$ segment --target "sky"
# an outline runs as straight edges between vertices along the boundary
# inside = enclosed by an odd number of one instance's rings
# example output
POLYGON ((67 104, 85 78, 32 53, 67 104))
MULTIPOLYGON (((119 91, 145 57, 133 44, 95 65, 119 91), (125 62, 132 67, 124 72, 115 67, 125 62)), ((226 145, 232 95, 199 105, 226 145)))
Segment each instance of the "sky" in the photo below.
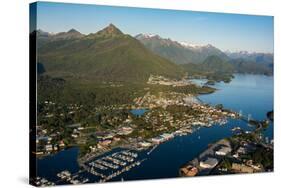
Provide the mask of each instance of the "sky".
POLYGON ((94 33, 102 29, 112 23, 124 33, 134 36, 140 33, 144 33, 157 34, 164 38, 169 38, 176 41, 184 41, 193 44, 203 45, 210 44, 217 47, 221 50, 259 52, 273 53, 273 16, 264 16, 233 14, 200 12, 156 9, 105 6, 78 4, 51 3, 45 2, 41 2, 37 4, 37 28, 45 31, 54 33, 67 31, 73 28, 84 34, 94 33))

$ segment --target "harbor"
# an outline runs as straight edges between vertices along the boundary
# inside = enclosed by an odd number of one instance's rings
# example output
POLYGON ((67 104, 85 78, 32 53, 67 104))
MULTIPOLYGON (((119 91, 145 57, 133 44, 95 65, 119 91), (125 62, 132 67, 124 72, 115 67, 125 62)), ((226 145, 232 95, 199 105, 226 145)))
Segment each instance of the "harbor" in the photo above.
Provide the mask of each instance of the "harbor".
MULTIPOLYGON (((246 121, 239 119, 227 119, 227 123, 222 126, 217 122, 210 127, 206 126, 199 126, 193 129, 183 128, 183 130, 173 132, 174 137, 158 144, 153 143, 152 140, 143 140, 139 142, 140 144, 133 148, 115 148, 111 150, 104 148, 103 152, 94 152, 90 157, 90 155, 82 162, 86 164, 87 170, 80 165, 80 160, 78 157, 79 148, 75 148, 64 150, 53 156, 37 160, 40 168, 45 168, 44 172, 38 171, 39 176, 51 182, 55 183, 60 179, 55 175, 63 170, 67 170, 74 174, 80 170, 85 170, 78 175, 84 178, 88 178, 89 182, 118 181, 122 179, 125 181, 131 180, 175 177, 179 177, 179 168, 188 161, 192 160, 208 148, 210 143, 214 143, 226 137, 230 137, 238 132, 240 128, 244 131, 252 132, 255 126, 249 126, 246 121), (120 158, 116 158, 118 153, 124 150, 132 150, 132 152, 137 153, 137 158, 132 162, 124 161, 120 158), (104 170, 92 167, 98 174, 93 174, 88 171, 91 167, 87 164, 102 158, 106 162, 107 166, 99 162, 95 163, 108 169, 104 170), (119 169, 113 169, 109 167, 107 163, 114 165, 118 165, 119 169), (140 162, 140 165, 130 166, 135 162, 140 162), (129 171, 121 170, 129 166, 129 171), (51 165, 53 170, 47 168, 51 165), (115 157, 111 154, 117 153, 115 157), (116 176, 111 176, 114 172, 116 176), (143 148, 138 151, 137 148, 143 148), (123 173, 116 173, 118 171, 123 173)), ((270 93, 265 93, 269 95, 265 98, 263 93, 259 93, 259 88, 248 90, 239 85, 240 89, 237 89, 238 82, 235 80, 228 85, 220 84, 217 86, 220 90, 210 95, 204 95, 198 96, 201 100, 212 105, 221 103, 227 108, 237 112, 242 111, 247 120, 248 114, 251 114, 251 119, 253 119, 261 121, 265 119, 265 115, 272 107, 271 103, 267 101, 259 103, 255 101, 262 101, 265 99, 270 99, 270 93), (247 99, 247 106, 246 103, 244 97, 247 99), (250 98, 246 96, 252 94, 250 98)), ((268 138, 269 142, 273 139, 273 124, 270 122, 268 128, 261 133, 268 138)), ((242 78, 238 77, 237 79, 242 79, 242 83, 246 83, 242 78)), ((269 87, 266 83, 264 87, 269 87)), ((263 85, 258 86, 263 87, 263 85)))

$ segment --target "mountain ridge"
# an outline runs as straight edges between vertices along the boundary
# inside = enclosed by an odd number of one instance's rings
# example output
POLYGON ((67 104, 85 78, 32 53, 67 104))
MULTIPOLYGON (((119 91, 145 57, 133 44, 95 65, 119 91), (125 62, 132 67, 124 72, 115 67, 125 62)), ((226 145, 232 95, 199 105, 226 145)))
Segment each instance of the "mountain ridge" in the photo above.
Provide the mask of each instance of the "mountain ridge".
POLYGON ((38 59, 40 63, 44 65, 45 74, 50 74, 61 77, 83 78, 96 81, 138 81, 145 82, 151 74, 158 74, 175 78, 183 76, 183 72, 180 67, 164 58, 153 53, 146 48, 135 38, 122 33, 116 26, 110 24, 110 25, 95 33, 84 35, 80 37, 55 40, 47 42, 38 48, 38 59))
MULTIPOLYGON (((69 52, 75 51, 75 47, 85 51, 87 49, 82 46, 96 45, 93 43, 99 43, 100 41, 104 41, 103 45, 99 44, 101 49, 108 51, 105 45, 109 43, 104 42, 110 38, 111 38, 117 41, 122 41, 127 40, 126 44, 121 42, 118 44, 110 44, 120 49, 123 45, 129 45, 128 40, 132 41, 133 39, 139 41, 146 49, 154 54, 154 59, 163 58, 173 63, 181 65, 182 64, 200 64, 199 67, 202 67, 202 63, 210 56, 217 56, 224 61, 228 61, 228 63, 232 65, 226 67, 234 66, 236 72, 246 73, 269 74, 269 75, 273 74, 273 54, 269 53, 264 53, 241 51, 237 52, 223 51, 210 44, 204 45, 195 45, 184 42, 175 41, 169 38, 163 38, 156 34, 139 34, 134 37, 124 33, 113 24, 109 24, 108 26, 100 30, 95 33, 91 33, 87 35, 81 33, 73 28, 65 32, 60 32, 55 34, 49 33, 39 29, 36 32, 38 39, 38 46, 42 53, 46 53, 52 49, 60 51, 60 48, 65 48, 67 47, 69 52), (77 46, 79 40, 83 41, 86 43, 81 46, 77 46), (49 43, 49 49, 46 47, 40 48, 46 44, 49 43), (74 46, 70 45, 66 45, 73 43, 74 46)), ((95 55, 99 53, 104 53, 98 49, 95 55)), ((157 72, 155 67, 153 73, 157 73, 157 72)), ((122 72, 119 67, 115 68, 122 72)), ((85 60, 85 57, 80 58, 85 60)), ((122 50, 126 52, 126 49, 122 50)), ((142 52, 145 49, 141 49, 142 52)), ((87 53, 91 53, 88 50, 87 53)), ((164 59, 159 61, 165 61, 164 59)))
POLYGON ((180 64, 195 63, 195 64, 203 62, 208 56, 213 55, 217 55, 223 59, 227 60, 228 56, 223 53, 222 51, 210 44, 202 46, 199 48, 192 48, 188 46, 181 42, 175 41, 169 38, 163 38, 158 35, 155 35, 151 37, 148 36, 150 35, 143 34, 139 34, 134 37, 136 38, 142 42, 146 47, 155 53, 159 55, 168 59, 177 64, 180 64))

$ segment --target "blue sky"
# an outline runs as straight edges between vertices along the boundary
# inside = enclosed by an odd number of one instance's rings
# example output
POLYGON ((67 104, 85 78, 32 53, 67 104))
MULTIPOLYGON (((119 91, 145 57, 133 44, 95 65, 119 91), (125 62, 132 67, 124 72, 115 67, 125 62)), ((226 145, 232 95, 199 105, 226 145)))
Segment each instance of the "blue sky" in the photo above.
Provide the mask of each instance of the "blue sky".
POLYGON ((76 4, 53 3, 39 2, 37 12, 37 28, 50 32, 56 32, 67 31, 73 28, 85 34, 94 33, 112 23, 125 33, 134 36, 140 33, 148 33, 157 34, 165 38, 170 38, 177 41, 185 41, 194 44, 204 45, 211 44, 223 50, 239 51, 242 50, 261 52, 273 52, 273 17, 269 16, 259 16, 232 14, 196 12, 189 11, 167 10, 121 7, 103 6, 76 4))

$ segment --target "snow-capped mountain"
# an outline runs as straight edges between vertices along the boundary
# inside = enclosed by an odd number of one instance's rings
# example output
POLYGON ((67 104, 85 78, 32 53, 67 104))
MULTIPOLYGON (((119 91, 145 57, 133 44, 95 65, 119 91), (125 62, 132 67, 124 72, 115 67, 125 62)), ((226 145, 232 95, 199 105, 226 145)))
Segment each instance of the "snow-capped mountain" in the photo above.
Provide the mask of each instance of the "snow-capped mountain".
POLYGON ((177 43, 181 44, 183 47, 190 48, 192 48, 197 49, 202 47, 205 45, 201 45, 189 43, 185 41, 181 41, 177 43))
POLYGON ((146 34, 139 34, 134 37, 138 39, 138 40, 143 39, 148 39, 156 37, 154 38, 160 38, 159 35, 150 33, 146 34))
POLYGON ((189 50, 202 51, 204 49, 208 49, 215 48, 213 45, 209 44, 205 45, 201 45, 189 43, 184 41, 180 41, 182 42, 178 42, 179 44, 186 48, 191 49, 189 50))

